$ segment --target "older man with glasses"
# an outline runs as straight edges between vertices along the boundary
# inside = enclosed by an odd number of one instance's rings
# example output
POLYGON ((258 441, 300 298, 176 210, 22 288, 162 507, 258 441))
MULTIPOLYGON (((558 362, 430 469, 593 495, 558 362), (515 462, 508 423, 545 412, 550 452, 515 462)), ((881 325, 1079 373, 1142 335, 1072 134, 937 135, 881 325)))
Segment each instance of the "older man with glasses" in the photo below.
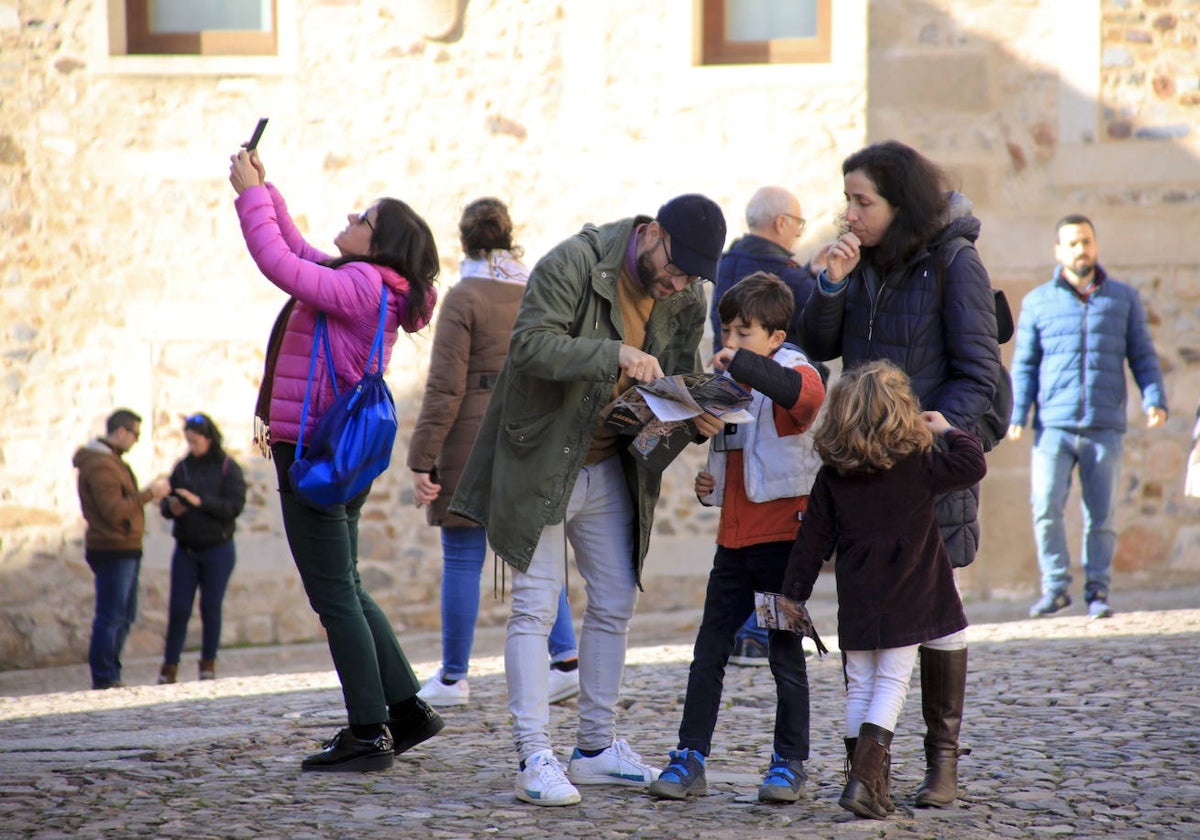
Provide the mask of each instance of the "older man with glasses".
POLYGON ((107 419, 105 436, 96 438, 76 451, 72 461, 78 472, 78 493, 86 525, 85 558, 95 577, 95 613, 89 650, 89 662, 94 690, 121 687, 121 651, 137 613, 137 593, 144 527, 144 504, 164 498, 171 491, 168 481, 160 476, 144 489, 138 490, 136 475, 122 457, 140 439, 141 417, 127 409, 118 409, 107 419))
MULTIPOLYGON (((639 216, 584 229, 551 250, 531 272, 512 335, 510 350, 449 510, 486 526, 493 550, 513 568, 512 608, 507 628, 505 666, 519 768, 515 786, 516 798, 537 805, 560 806, 579 803, 578 784, 646 785, 659 775, 625 741, 616 738, 615 716, 625 659, 628 624, 633 613, 661 477, 630 458, 616 432, 603 427, 604 406, 632 384, 696 370, 706 308, 701 279, 713 277, 727 231, 721 208, 704 196, 688 193, 665 202, 655 217, 639 216), (564 579, 568 540, 587 591, 579 654, 580 694, 576 745, 565 772, 550 742, 546 646, 564 579)), ((721 421, 705 414, 695 421, 697 440, 721 431, 721 421)))

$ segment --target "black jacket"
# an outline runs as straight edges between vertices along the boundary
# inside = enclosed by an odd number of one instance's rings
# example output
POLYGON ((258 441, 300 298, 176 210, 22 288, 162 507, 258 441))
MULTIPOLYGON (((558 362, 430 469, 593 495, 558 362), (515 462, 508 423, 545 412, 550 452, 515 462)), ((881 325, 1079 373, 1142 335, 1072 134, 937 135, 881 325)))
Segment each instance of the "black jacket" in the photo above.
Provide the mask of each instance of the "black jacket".
POLYGON ((244 508, 246 492, 245 480, 241 469, 235 461, 227 456, 222 459, 205 456, 197 458, 190 455, 176 463, 170 477, 171 490, 186 489, 197 495, 201 501, 200 507, 192 507, 186 501, 180 500, 188 509, 178 517, 172 516, 167 498, 161 502, 162 516, 174 520, 173 535, 180 546, 190 550, 204 550, 231 540, 235 529, 235 521, 244 508))
POLYGON ((734 242, 721 258, 713 291, 710 316, 714 340, 714 353, 721 349, 721 326, 718 314, 718 306, 721 296, 738 281, 757 271, 765 271, 776 275, 791 289, 795 302, 795 309, 787 331, 787 341, 799 347, 801 315, 807 301, 816 284, 816 279, 806 265, 797 263, 792 254, 780 245, 754 234, 747 234, 734 242))

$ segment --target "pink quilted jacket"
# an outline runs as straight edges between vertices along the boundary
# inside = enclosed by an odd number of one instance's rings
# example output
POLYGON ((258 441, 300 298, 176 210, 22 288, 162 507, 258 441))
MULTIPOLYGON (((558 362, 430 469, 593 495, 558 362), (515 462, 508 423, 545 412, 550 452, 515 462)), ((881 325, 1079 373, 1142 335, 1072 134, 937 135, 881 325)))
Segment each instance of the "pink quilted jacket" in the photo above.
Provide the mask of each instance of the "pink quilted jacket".
MULTIPOLYGON (((269 419, 272 442, 296 442, 308 376, 311 348, 318 313, 325 312, 340 390, 355 385, 364 371, 377 327, 382 283, 388 286, 388 310, 385 322, 384 365, 386 369, 401 324, 411 333, 428 324, 436 297, 432 289, 427 296, 427 311, 410 318, 407 309, 408 281, 389 268, 355 261, 333 270, 322 264, 331 258, 306 242, 293 223, 282 197, 273 184, 247 188, 235 202, 246 244, 258 268, 272 283, 297 300, 287 323, 274 374, 269 419)), ((309 436, 322 413, 334 399, 322 348, 319 352, 305 434, 309 436)))

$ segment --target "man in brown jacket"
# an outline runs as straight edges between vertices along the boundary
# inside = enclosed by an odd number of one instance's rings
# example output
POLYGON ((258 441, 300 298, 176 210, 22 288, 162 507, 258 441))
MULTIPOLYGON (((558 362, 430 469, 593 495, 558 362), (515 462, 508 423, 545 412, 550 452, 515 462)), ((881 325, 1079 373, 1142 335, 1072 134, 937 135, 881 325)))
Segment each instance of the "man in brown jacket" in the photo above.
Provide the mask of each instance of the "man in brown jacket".
POLYGON ((137 612, 137 591, 144 527, 144 504, 164 498, 170 491, 169 482, 161 477, 139 491, 134 473, 122 457, 137 441, 140 435, 141 417, 127 409, 118 409, 107 419, 105 436, 96 438, 76 451, 72 461, 78 472, 78 491, 83 515, 87 525, 85 536, 85 558, 95 577, 95 614, 89 651, 89 662, 94 690, 121 687, 121 651, 137 612))

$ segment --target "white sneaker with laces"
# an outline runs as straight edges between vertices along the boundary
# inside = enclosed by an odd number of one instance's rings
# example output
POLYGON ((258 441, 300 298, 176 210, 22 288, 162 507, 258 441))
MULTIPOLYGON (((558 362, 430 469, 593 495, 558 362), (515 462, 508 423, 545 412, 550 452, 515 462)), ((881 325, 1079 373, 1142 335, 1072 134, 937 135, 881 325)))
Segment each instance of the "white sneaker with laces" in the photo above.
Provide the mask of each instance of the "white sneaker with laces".
POLYGON ((565 671, 551 667, 549 671, 549 703, 554 704, 559 703, 578 695, 580 690, 578 670, 565 671))
POLYGON ((645 785, 656 780, 660 774, 661 770, 645 763, 626 741, 618 739, 608 748, 595 757, 585 757, 576 747, 568 764, 568 776, 575 785, 594 785, 605 784, 628 785, 645 785))
POLYGON ((442 671, 440 667, 436 674, 422 686, 416 695, 430 705, 436 707, 467 706, 469 701, 469 685, 467 679, 463 678, 450 685, 441 682, 442 671))
POLYGON ((562 767, 551 750, 541 750, 530 755, 525 761, 525 769, 518 772, 515 787, 516 798, 521 801, 540 806, 563 806, 577 804, 581 801, 580 794, 567 778, 562 767))

